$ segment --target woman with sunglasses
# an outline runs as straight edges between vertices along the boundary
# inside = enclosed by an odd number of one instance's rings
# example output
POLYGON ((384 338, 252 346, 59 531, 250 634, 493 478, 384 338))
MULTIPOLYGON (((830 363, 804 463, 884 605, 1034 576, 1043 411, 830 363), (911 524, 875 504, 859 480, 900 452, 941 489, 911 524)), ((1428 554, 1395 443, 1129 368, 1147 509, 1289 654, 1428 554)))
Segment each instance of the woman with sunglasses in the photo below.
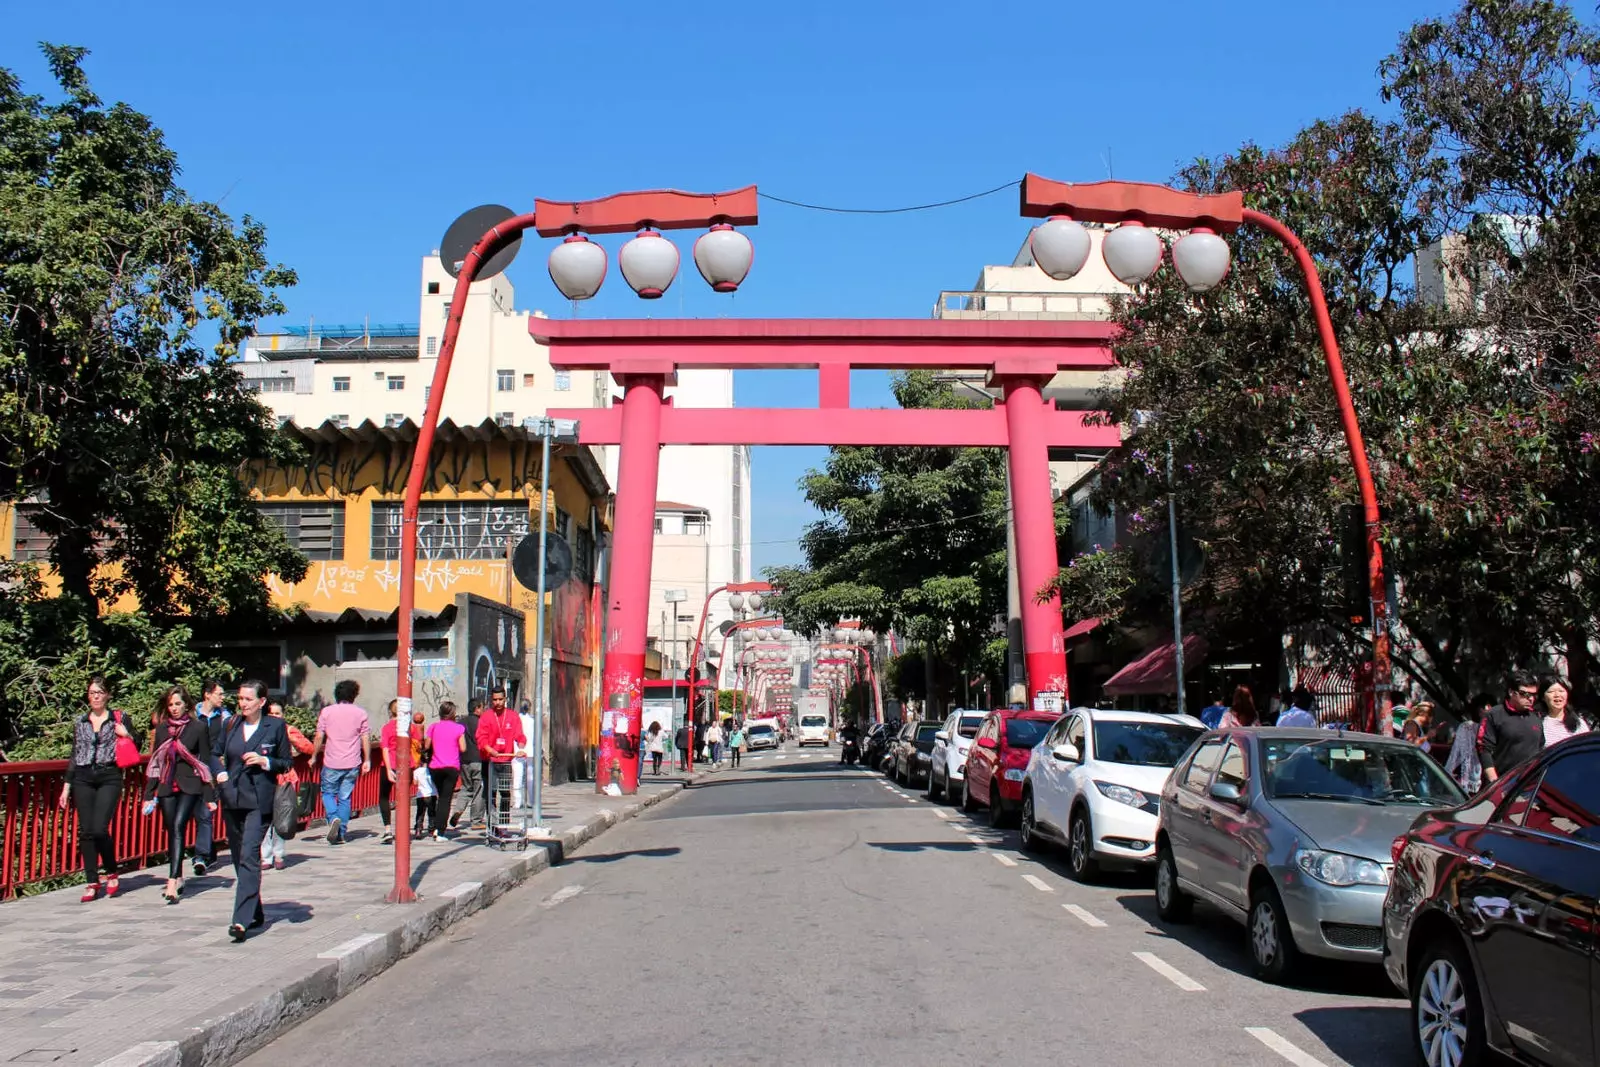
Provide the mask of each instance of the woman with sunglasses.
POLYGON ((137 749, 141 740, 131 721, 119 711, 109 709, 110 687, 102 674, 90 677, 86 691, 88 710, 74 721, 72 752, 68 760, 58 806, 64 810, 71 799, 79 818, 78 837, 86 881, 82 902, 93 902, 101 892, 100 871, 107 873, 104 889, 107 898, 119 892, 114 843, 109 829, 122 789, 125 772, 117 763, 116 752, 118 739, 130 739, 137 749))

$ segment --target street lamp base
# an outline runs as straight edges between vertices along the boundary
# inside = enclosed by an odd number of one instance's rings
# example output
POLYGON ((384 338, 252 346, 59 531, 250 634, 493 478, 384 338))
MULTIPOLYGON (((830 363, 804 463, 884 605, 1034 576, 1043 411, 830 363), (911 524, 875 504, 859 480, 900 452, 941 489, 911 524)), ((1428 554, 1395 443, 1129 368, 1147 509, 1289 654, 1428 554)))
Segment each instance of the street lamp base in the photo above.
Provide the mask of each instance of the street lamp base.
POLYGON ((420 900, 419 895, 408 887, 391 889, 385 898, 387 903, 414 903, 420 900))

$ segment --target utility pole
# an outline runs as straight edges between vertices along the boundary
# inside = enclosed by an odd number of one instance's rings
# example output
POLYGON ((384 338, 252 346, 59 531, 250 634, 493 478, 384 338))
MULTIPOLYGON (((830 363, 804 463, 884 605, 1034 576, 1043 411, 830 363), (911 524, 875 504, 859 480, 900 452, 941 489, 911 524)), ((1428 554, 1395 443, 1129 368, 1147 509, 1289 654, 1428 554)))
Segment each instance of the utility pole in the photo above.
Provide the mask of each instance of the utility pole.
POLYGON ((1167 445, 1166 468, 1168 494, 1169 530, 1169 543, 1171 559, 1171 586, 1174 638, 1174 662, 1177 714, 1185 714, 1184 659, 1181 599, 1181 574, 1178 551, 1178 539, 1175 504, 1173 447, 1170 440, 1167 445))
MULTIPOLYGON (((677 703, 678 659, 677 638, 678 604, 688 600, 688 591, 683 589, 666 589, 662 595, 671 613, 671 635, 669 669, 672 681, 671 696, 673 715, 677 715, 677 703)), ((689 714, 693 715, 691 707, 689 714)))

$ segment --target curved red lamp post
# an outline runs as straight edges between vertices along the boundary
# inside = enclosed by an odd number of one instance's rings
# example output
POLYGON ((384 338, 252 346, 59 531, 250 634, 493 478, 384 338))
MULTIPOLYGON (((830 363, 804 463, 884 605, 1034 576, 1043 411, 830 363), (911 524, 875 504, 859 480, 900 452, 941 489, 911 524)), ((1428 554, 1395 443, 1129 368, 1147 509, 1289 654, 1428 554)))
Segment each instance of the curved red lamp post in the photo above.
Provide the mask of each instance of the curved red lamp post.
MULTIPOLYGON (((776 592, 771 584, 763 581, 753 581, 738 583, 728 583, 711 590, 706 596, 692 649, 690 663, 693 673, 690 681, 689 714, 687 718, 689 749, 688 769, 692 771, 694 746, 694 711, 697 688, 702 684, 699 675, 699 667, 703 645, 704 632, 712 599, 722 593, 735 593, 745 596, 752 594, 766 596, 776 592)), ((714 678, 711 683, 714 703, 717 684, 714 678)), ((718 712, 714 705, 711 709, 713 716, 718 712)), ((652 453, 658 451, 659 445, 651 448, 652 453)), ((719 656, 719 673, 721 661, 719 656)))

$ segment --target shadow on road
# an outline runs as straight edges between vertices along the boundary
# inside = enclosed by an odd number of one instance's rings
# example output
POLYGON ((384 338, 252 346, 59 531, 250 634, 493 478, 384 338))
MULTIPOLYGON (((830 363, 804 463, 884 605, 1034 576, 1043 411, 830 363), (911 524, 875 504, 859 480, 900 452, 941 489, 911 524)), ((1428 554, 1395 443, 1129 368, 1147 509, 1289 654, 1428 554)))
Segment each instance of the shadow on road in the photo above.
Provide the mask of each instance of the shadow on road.
POLYGON ((573 858, 571 863, 613 863, 633 857, 652 858, 662 858, 680 855, 682 850, 678 847, 672 846, 587 855, 580 855, 573 858))
POLYGON ((974 851, 981 847, 967 842, 933 841, 924 842, 864 842, 869 847, 894 852, 915 852, 928 851, 951 852, 967 852, 974 851))
MULTIPOLYGON (((1369 1067, 1401 1067, 1415 1062, 1407 1030, 1409 1011, 1407 1006, 1316 1007, 1295 1013, 1295 1018, 1344 1061, 1369 1067)), ((1500 1063, 1491 1056, 1490 1063, 1500 1063)))

